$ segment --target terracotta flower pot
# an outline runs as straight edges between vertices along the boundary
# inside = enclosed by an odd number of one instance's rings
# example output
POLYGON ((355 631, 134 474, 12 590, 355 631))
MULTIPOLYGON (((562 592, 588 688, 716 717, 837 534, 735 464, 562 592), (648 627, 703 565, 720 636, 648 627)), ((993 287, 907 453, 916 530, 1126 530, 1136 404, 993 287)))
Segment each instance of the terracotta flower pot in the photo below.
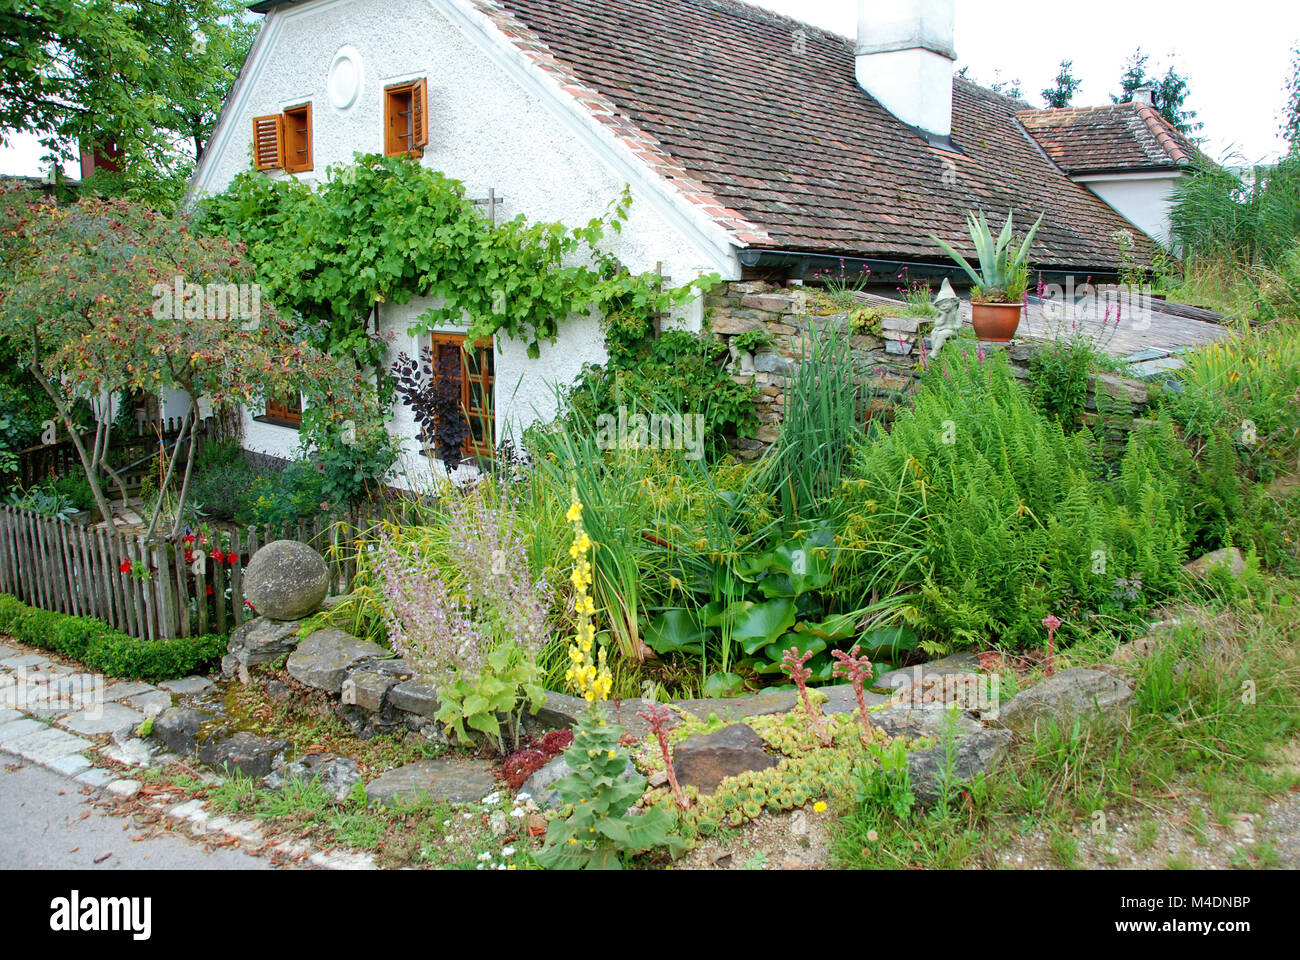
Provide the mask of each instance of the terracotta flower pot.
POLYGON ((1004 343, 1009 342, 1015 335, 1021 317, 1022 303, 977 303, 972 304, 972 325, 977 336, 982 341, 1004 343))

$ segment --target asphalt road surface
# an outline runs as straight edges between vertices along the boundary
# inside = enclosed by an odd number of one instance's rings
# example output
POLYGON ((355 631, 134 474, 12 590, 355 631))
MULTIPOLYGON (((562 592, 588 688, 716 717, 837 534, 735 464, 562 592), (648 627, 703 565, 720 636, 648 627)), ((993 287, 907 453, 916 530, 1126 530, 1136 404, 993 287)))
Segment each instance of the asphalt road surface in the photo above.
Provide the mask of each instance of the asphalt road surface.
POLYGON ((270 861, 227 847, 210 852, 181 834, 165 833, 138 841, 131 839, 141 833, 130 821, 91 806, 81 792, 82 785, 0 751, 0 869, 70 869, 74 870, 193 869, 271 870, 270 861))

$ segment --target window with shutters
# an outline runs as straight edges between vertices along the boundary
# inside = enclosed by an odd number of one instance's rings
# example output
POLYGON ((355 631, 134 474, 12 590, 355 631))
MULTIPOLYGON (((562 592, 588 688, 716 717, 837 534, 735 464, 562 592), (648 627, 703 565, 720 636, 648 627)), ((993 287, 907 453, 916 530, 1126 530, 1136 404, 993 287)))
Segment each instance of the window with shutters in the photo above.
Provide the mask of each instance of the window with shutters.
POLYGON ((313 170, 312 141, 312 111, 310 102, 286 109, 282 114, 256 117, 253 121, 253 159, 255 170, 283 169, 287 172, 294 173, 313 170))
POLYGON ((278 425, 300 428, 302 420, 301 396, 295 393, 290 395, 268 398, 264 416, 258 419, 278 425))
POLYGON ((428 141, 427 112, 427 86, 424 78, 416 81, 393 85, 385 88, 385 155, 421 156, 428 141))
POLYGON ((286 109, 283 114, 284 156, 284 170, 293 173, 309 171, 313 170, 312 145, 312 112, 310 102, 286 109))
POLYGON ((283 115, 278 114, 253 118, 253 161, 255 169, 260 170, 278 169, 284 166, 283 139, 283 115))
POLYGON ((430 336, 435 370, 439 360, 459 362, 462 411, 468 422, 469 431, 463 450, 465 456, 492 456, 495 447, 494 396, 495 372, 493 342, 489 339, 477 341, 472 349, 467 349, 464 335, 437 333, 430 336))

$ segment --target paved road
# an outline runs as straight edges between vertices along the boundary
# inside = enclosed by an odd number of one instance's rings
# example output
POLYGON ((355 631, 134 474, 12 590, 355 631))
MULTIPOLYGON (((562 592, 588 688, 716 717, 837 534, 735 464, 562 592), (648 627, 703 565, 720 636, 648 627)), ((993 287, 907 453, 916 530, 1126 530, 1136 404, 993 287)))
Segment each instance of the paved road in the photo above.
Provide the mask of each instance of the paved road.
POLYGON ((272 869, 267 859, 251 856, 237 849, 223 848, 210 852, 181 835, 169 833, 138 841, 131 839, 140 832, 127 820, 91 806, 81 792, 81 785, 29 763, 13 771, 8 768, 23 762, 11 754, 0 752, 0 869, 73 869, 96 870, 166 869, 218 869, 257 870, 272 869))

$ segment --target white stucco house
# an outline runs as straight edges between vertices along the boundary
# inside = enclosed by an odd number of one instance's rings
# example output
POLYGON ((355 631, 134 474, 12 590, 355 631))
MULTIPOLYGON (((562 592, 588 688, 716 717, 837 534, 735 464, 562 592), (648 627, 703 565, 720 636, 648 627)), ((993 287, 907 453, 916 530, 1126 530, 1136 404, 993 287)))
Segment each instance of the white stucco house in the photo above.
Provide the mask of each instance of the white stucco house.
MULTIPOLYGON (((265 19, 196 173, 190 196, 219 192, 243 169, 318 183, 330 165, 350 162, 354 154, 417 150, 424 164, 463 182, 472 198, 500 198, 492 215, 581 224, 601 214, 627 184, 633 198, 629 223, 609 247, 633 272, 660 270, 676 285, 710 272, 733 282, 755 277, 799 279, 831 264, 870 265, 882 277, 909 263, 952 271, 928 234, 968 247, 963 224, 967 209, 1013 210, 1022 224, 1045 212, 1034 260, 1043 270, 1103 274, 1117 267, 1116 230, 1147 227, 1102 201, 1106 190, 1081 183, 1030 136, 1017 113, 1024 106, 954 75, 953 0, 861 0, 858 43, 736 0, 263 0, 251 8, 265 19)), ((497 435, 504 436, 553 411, 553 388, 606 358, 598 316, 570 316, 536 361, 527 359, 524 344, 500 339, 492 349, 497 435)), ((287 457, 297 445, 291 402, 245 413, 245 445, 252 450, 287 457)), ((381 307, 381 329, 393 337, 392 352, 415 355, 428 336, 409 332, 428 302, 381 307)), ((407 445, 396 483, 415 482, 428 474, 415 422, 400 404, 390 427, 407 445)), ((674 321, 697 329, 704 315, 698 302, 674 321)), ((433 335, 453 339, 466 328, 447 327, 433 335)), ((1142 237, 1138 258, 1151 251, 1142 237)))

